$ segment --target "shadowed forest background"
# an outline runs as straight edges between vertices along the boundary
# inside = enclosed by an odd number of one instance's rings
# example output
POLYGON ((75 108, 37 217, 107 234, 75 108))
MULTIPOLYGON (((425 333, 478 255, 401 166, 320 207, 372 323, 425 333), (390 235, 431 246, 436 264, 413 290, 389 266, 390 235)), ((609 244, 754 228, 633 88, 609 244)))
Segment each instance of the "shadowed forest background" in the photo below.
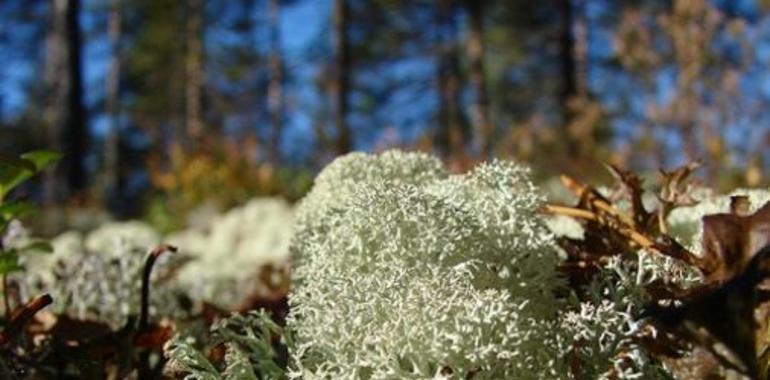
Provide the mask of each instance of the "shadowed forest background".
POLYGON ((510 158, 530 164, 541 181, 561 172, 601 181, 603 161, 647 172, 701 159, 706 164, 699 180, 717 188, 768 185, 770 129, 770 3, 762 1, 716 1, 694 0, 652 1, 566 0, 523 1, 275 0, 204 1, 140 0, 36 0, 0 2, 0 152, 15 154, 34 149, 49 149, 65 154, 57 171, 26 190, 51 208, 42 228, 51 231, 73 223, 73 210, 92 210, 87 223, 95 223, 104 209, 120 217, 144 216, 163 229, 177 228, 193 209, 205 204, 224 210, 257 195, 281 195, 295 201, 309 188, 313 175, 334 157, 352 150, 379 151, 393 146, 436 153, 458 171, 488 157, 510 158))

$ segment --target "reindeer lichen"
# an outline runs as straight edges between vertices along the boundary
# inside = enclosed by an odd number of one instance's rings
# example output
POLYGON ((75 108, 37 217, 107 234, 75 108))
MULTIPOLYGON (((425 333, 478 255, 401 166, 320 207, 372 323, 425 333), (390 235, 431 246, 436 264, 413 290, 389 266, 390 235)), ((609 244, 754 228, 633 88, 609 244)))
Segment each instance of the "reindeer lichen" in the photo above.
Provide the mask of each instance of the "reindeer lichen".
POLYGON ((465 378, 471 375, 478 379, 516 378, 521 379, 552 378, 563 372, 559 367, 559 339, 554 322, 559 304, 553 294, 562 284, 556 272, 557 257, 551 236, 537 210, 544 201, 528 178, 527 168, 506 162, 484 163, 466 175, 449 175, 436 159, 421 154, 392 151, 377 155, 352 154, 334 161, 320 174, 312 191, 299 207, 299 221, 291 248, 295 261, 295 285, 290 297, 291 311, 286 325, 297 337, 291 352, 291 378, 465 378))
POLYGON ((188 290, 192 298, 205 300, 224 306, 230 306, 240 301, 259 284, 254 284, 259 267, 266 265, 282 266, 288 262, 289 244, 294 216, 292 208, 286 201, 275 198, 263 198, 253 200, 222 215, 214 217, 202 228, 191 228, 169 236, 166 240, 192 257, 191 261, 181 268, 178 277, 179 284, 188 290))

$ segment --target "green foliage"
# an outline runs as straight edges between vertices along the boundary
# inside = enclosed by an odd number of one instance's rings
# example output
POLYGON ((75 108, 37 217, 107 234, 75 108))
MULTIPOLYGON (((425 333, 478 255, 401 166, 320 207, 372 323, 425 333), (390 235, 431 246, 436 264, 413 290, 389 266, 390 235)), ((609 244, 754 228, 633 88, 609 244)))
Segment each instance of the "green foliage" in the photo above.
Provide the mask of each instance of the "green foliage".
POLYGON ((49 243, 44 241, 34 241, 19 248, 6 248, 0 252, 0 274, 5 274, 22 270, 23 268, 19 263, 19 258, 21 254, 30 253, 49 253, 53 252, 53 249, 49 243))
MULTIPOLYGON (((8 201, 7 197, 11 191, 59 159, 60 155, 56 153, 47 151, 33 151, 23 154, 17 158, 12 156, 0 155, 0 237, 5 237, 10 224, 14 220, 33 210, 34 206, 28 202, 18 201, 8 201)), ((19 256, 26 253, 39 252, 51 253, 52 249, 48 243, 43 241, 31 241, 18 246, 8 246, 0 241, 0 276, 23 269, 19 261, 19 256)))
POLYGON ((57 153, 46 151, 33 151, 21 155, 18 159, 10 156, 0 156, 0 202, 4 199, 10 191, 44 169, 51 164, 57 161, 61 156, 57 153))
MULTIPOLYGON (((55 153, 44 151, 33 151, 22 155, 18 158, 0 155, 0 276, 2 280, 3 291, 2 295, 6 318, 11 315, 11 301, 9 296, 8 275, 25 269, 20 262, 20 257, 28 253, 40 252, 49 253, 53 251, 51 245, 44 241, 34 240, 26 238, 24 231, 17 219, 34 209, 31 203, 7 200, 9 193, 34 175, 40 172, 58 159, 59 155, 55 153)), ((7 379, 16 378, 12 369, 13 362, 5 363, 4 359, 9 357, 5 351, 9 337, 17 334, 20 327, 18 316, 25 313, 19 313, 10 318, 3 321, 4 328, 0 334, 0 341, 3 341, 3 360, 0 360, 0 378, 7 379)))
POLYGON ((195 348, 191 339, 184 339, 177 336, 168 342, 164 348, 165 355, 169 360, 166 367, 166 370, 175 374, 184 374, 184 379, 195 379, 200 380, 219 379, 218 371, 214 365, 207 359, 205 355, 195 348))
POLYGON ((253 311, 245 315, 235 314, 214 324, 211 329, 213 337, 207 346, 224 345, 226 352, 222 370, 208 359, 194 344, 194 340, 177 336, 165 345, 165 355, 169 360, 166 369, 167 374, 185 378, 202 380, 215 379, 237 380, 244 379, 282 379, 286 377, 283 368, 279 363, 282 355, 274 348, 273 337, 283 335, 284 340, 291 338, 283 334, 283 329, 279 326, 263 311, 253 311))
MULTIPOLYGON (((263 311, 249 313, 245 315, 237 314, 222 320, 213 326, 213 331, 217 342, 226 344, 229 352, 236 352, 228 364, 228 370, 234 375, 238 375, 237 367, 245 367, 243 364, 247 364, 257 373, 261 374, 260 378, 267 379, 278 379, 284 377, 284 371, 277 362, 280 356, 273 346, 272 337, 283 335, 283 329, 279 326, 263 311), (244 363, 236 366, 236 361, 244 363)), ((284 339, 290 339, 290 336, 283 336, 284 339)))
POLYGON ((150 203, 146 216, 149 222, 164 232, 170 232, 184 228, 192 215, 200 208, 212 205, 219 210, 226 210, 245 203, 252 198, 260 196, 278 196, 290 200, 297 200, 306 193, 312 183, 312 179, 306 170, 283 168, 267 163, 259 163, 254 161, 244 148, 223 141, 206 151, 191 153, 178 149, 172 149, 170 170, 152 172, 152 182, 157 191, 156 196, 150 203))
POLYGON ((157 91, 158 88, 166 88, 174 93, 180 93, 184 88, 180 79, 182 71, 177 68, 184 60, 184 44, 178 43, 184 38, 183 31, 178 25, 183 21, 184 4, 170 0, 143 0, 124 4, 127 12, 135 12, 142 15, 142 27, 132 33, 132 47, 125 52, 125 67, 127 90, 133 96, 129 105, 133 113, 139 116, 140 125, 149 129, 159 125, 166 118, 176 116, 182 112, 173 97, 169 97, 165 91, 157 91))

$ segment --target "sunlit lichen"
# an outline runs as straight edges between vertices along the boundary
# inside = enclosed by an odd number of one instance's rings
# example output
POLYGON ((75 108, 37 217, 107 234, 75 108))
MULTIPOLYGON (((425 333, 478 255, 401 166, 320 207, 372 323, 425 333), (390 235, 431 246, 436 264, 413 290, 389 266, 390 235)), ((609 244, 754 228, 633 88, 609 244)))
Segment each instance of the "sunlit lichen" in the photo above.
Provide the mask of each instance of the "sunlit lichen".
POLYGON ((292 207, 284 200, 269 198, 253 200, 222 215, 213 217, 203 228, 191 228, 169 236, 166 241, 179 247, 183 253, 192 256, 192 260, 180 269, 177 280, 179 284, 188 291, 194 299, 203 299, 226 307, 240 301, 259 286, 257 275, 259 268, 265 265, 282 266, 288 262, 289 245, 294 217, 292 207))
POLYGON ((529 180, 527 169, 504 161, 481 165, 467 175, 451 176, 430 156, 391 151, 380 155, 353 154, 336 160, 319 175, 318 181, 298 211, 300 219, 291 249, 296 261, 295 286, 290 298, 291 310, 287 328, 296 333, 291 376, 297 378, 465 378, 494 379, 505 378, 532 379, 558 376, 559 341, 553 325, 559 304, 553 293, 561 284, 555 269, 557 260, 551 236, 537 210, 543 200, 529 180))

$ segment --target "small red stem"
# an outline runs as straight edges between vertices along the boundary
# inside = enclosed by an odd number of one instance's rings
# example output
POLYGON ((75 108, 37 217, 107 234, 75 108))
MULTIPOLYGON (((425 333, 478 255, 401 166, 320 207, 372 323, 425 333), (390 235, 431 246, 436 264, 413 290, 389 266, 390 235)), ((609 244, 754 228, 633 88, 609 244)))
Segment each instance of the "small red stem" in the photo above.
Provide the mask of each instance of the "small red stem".
POLYGON ((33 299, 25 305, 12 314, 6 327, 0 334, 0 346, 3 346, 7 344, 17 336, 23 329, 23 328, 34 316, 40 310, 53 302, 52 297, 48 294, 43 294, 33 299))

